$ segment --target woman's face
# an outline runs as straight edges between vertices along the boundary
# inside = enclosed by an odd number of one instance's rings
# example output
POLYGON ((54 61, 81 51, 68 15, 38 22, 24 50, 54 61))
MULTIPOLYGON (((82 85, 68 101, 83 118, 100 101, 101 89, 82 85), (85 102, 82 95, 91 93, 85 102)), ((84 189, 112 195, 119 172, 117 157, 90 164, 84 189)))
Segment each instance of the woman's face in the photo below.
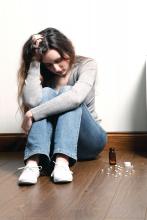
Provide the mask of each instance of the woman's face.
POLYGON ((44 54, 42 58, 42 62, 46 67, 49 70, 55 74, 59 75, 60 76, 65 76, 67 73, 69 69, 70 65, 70 60, 69 56, 65 56, 64 60, 61 56, 56 50, 52 49, 50 50, 49 50, 44 54))

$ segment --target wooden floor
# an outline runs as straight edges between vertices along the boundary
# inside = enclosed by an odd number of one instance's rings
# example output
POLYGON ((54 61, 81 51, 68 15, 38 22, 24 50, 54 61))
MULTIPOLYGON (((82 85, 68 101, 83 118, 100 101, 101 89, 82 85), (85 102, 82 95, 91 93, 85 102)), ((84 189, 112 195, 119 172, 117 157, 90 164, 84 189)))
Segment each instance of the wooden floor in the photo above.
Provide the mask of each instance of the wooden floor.
POLYGON ((108 166, 108 152, 104 151, 98 159, 93 161, 79 162, 73 167, 74 175, 74 181, 69 184, 55 184, 50 181, 49 177, 44 176, 39 178, 37 185, 28 187, 25 186, 21 187, 17 185, 17 180, 20 173, 16 171, 18 167, 23 166, 22 153, 0 153, 0 220, 60 220, 120 220, 147 220, 147 153, 138 154, 140 153, 121 151, 117 151, 117 161, 120 163, 124 161, 130 161, 134 166, 135 171, 134 175, 128 176, 123 176, 116 178, 106 175, 105 172, 101 172, 102 169, 108 166))

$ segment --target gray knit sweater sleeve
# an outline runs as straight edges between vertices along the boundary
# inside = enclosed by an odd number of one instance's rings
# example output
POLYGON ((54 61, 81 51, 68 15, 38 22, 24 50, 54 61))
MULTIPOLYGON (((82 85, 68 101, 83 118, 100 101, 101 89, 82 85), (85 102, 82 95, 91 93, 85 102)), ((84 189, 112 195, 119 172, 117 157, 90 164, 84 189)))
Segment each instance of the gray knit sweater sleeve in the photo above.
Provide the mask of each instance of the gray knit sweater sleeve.
POLYGON ((39 105, 41 103, 42 97, 42 87, 40 77, 40 63, 36 61, 32 61, 34 62, 31 62, 28 73, 23 89, 23 96, 22 94, 23 103, 30 108, 32 108, 39 105))
MULTIPOLYGON (((51 100, 39 105, 38 106, 31 109, 32 114, 35 121, 39 120, 48 116, 49 116, 71 110, 77 107, 82 103, 83 103, 85 99, 89 93, 95 82, 97 69, 95 61, 91 59, 87 59, 81 63, 79 66, 77 74, 78 74, 78 78, 77 82, 73 85, 71 89, 59 95, 51 100)), ((30 68, 30 71, 26 80, 26 83, 24 89, 24 100, 28 105, 33 107, 33 103, 37 103, 35 105, 39 104, 41 101, 42 93, 42 89, 39 80, 39 70, 34 70, 34 67, 33 70, 33 74, 32 72, 32 68, 30 68)))

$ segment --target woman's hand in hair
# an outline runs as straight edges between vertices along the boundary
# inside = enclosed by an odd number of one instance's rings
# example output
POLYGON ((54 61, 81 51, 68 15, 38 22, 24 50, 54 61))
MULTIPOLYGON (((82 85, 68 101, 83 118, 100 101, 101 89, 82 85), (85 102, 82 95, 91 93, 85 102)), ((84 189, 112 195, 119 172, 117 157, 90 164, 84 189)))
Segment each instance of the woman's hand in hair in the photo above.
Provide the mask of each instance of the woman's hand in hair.
POLYGON ((21 126, 25 133, 25 134, 29 134, 28 133, 32 126, 32 123, 33 119, 31 111, 30 110, 26 112, 21 126))
POLYGON ((32 58, 33 62, 35 60, 36 61, 40 61, 41 57, 39 53, 39 45, 41 41, 42 43, 43 36, 39 34, 34 34, 36 35, 32 35, 32 40, 33 48, 35 49, 35 53, 33 57, 32 58))
POLYGON ((43 36, 39 34, 34 34, 36 35, 32 35, 32 41, 35 48, 38 48, 40 43, 41 41, 42 43, 43 36))

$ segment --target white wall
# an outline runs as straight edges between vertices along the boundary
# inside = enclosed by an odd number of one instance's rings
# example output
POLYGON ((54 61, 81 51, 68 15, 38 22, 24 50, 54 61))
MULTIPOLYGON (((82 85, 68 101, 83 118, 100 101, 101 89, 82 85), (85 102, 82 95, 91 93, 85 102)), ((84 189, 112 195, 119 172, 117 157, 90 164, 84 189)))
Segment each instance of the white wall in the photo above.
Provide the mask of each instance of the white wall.
POLYGON ((146 0, 102 0, 77 0, 73 1, 65 0, 56 0, 52 1, 48 0, 37 1, 33 0, 26 0, 22 1, 18 0, 6 0, 0 2, 0 25, 1 29, 0 34, 0 73, 1 77, 0 86, 0 133, 12 133, 21 132, 20 125, 21 121, 20 114, 16 112, 18 107, 16 98, 17 90, 17 86, 16 79, 22 45, 27 40, 29 36, 47 27, 54 27, 60 30, 68 36, 72 40, 78 54, 90 56, 97 60, 99 73, 98 75, 97 94, 96 108, 98 113, 102 119, 102 125, 108 131, 147 131, 147 125, 146 99, 145 66, 145 56, 147 53, 147 15, 146 11, 147 5, 146 0))

